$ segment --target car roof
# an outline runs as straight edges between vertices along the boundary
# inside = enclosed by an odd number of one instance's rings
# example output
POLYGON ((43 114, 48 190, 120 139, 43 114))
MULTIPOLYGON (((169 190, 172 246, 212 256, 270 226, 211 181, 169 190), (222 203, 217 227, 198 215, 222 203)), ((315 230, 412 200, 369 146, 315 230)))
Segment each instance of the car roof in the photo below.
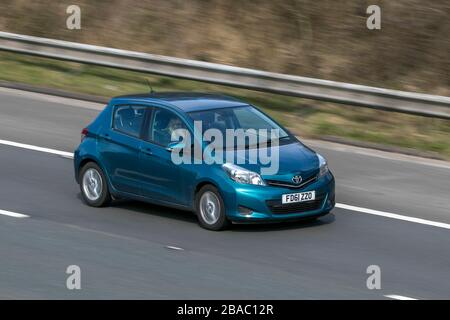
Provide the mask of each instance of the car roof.
POLYGON ((119 100, 125 100, 137 102, 165 102, 165 104, 169 104, 178 108, 185 112, 202 111, 211 109, 244 106, 249 104, 232 97, 220 94, 189 92, 163 92, 161 93, 155 93, 137 94, 120 96, 113 98, 112 102, 119 100))

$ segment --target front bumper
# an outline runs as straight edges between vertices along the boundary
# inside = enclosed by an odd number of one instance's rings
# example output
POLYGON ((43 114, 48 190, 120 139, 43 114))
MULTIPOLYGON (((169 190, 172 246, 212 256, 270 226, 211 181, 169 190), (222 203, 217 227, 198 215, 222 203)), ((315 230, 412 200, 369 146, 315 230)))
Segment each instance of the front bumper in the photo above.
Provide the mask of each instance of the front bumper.
POLYGON ((228 192, 226 204, 226 212, 227 216, 231 221, 239 223, 254 222, 270 222, 292 220, 297 220, 310 217, 320 216, 326 214, 335 207, 335 183, 333 175, 330 172, 312 184, 304 188, 298 189, 270 186, 258 186, 233 183, 234 192, 228 192), (317 202, 305 202, 292 206, 281 205, 281 199, 283 194, 300 192, 313 191, 314 189, 316 193, 317 202))

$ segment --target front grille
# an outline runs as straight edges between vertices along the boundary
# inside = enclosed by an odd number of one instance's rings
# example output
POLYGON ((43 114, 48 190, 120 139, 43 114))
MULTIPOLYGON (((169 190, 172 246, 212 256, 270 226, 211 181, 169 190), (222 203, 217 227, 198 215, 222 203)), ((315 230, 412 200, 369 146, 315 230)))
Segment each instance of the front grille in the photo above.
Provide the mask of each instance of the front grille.
POLYGON ((316 198, 316 199, 312 201, 295 203, 286 204, 282 204, 281 200, 266 200, 266 204, 273 214, 291 214, 317 210, 320 209, 324 196, 321 196, 316 198))
POLYGON ((303 188, 317 181, 317 176, 314 176, 302 182, 301 184, 297 185, 293 183, 289 182, 282 181, 276 180, 265 180, 268 185, 280 187, 292 188, 296 189, 303 188))

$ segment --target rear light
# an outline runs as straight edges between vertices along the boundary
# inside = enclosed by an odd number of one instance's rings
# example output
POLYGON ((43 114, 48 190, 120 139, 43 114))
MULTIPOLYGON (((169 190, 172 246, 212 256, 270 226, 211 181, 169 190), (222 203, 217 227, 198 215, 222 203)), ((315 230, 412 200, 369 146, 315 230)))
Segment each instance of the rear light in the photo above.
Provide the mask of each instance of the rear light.
POLYGON ((81 142, 85 139, 89 132, 87 128, 84 128, 81 133, 81 142))

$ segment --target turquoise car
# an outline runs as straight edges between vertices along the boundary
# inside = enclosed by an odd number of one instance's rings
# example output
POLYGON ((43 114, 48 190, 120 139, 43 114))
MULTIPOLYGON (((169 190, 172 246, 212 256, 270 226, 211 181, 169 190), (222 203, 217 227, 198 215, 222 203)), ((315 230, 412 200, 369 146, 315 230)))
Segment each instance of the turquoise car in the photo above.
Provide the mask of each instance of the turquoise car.
POLYGON ((93 122, 82 131, 82 140, 74 155, 75 178, 80 187, 83 201, 89 206, 104 207, 115 199, 128 198, 194 212, 201 226, 210 230, 221 230, 234 223, 274 222, 304 219, 314 219, 330 212, 335 204, 335 181, 324 157, 307 147, 286 129, 255 107, 245 102, 224 95, 197 93, 153 93, 114 97, 93 122), (225 139, 230 132, 245 132, 243 139, 236 135, 233 143, 216 144, 221 133, 225 139), (265 162, 250 157, 255 155, 266 154, 265 162), (211 132, 217 135, 213 141, 211 132))

